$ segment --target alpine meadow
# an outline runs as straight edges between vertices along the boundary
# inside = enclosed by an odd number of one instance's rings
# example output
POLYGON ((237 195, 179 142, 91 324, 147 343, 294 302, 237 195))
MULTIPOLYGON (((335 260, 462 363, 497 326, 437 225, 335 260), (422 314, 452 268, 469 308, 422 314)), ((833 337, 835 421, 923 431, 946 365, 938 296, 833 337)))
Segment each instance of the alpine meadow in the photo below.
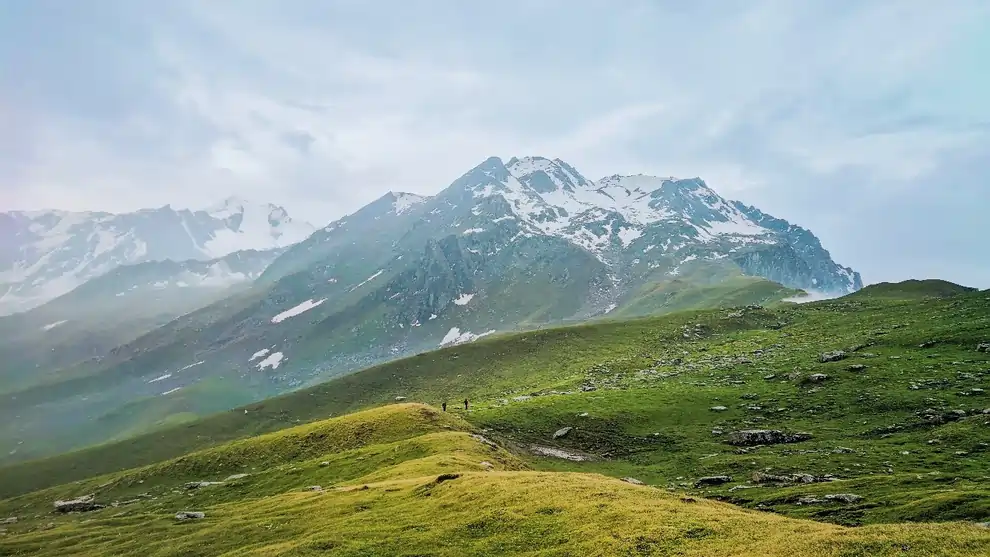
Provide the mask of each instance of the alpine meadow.
POLYGON ((302 0, 71 2, 0 2, 0 375, 0 557, 630 557, 990 557, 990 206, 986 54, 990 9, 977 1, 722 2, 510 0, 501 3, 302 0))

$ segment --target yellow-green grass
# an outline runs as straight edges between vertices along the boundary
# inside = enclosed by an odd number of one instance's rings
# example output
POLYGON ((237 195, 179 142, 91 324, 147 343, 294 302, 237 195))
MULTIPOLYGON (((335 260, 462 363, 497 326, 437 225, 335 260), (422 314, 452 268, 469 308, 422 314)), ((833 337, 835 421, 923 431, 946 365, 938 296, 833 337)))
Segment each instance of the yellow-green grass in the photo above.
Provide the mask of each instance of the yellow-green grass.
POLYGON ((426 473, 440 472, 452 468, 480 468, 480 462, 487 461, 494 467, 516 469, 522 466, 516 458, 469 435, 470 426, 459 417, 422 404, 396 404, 299 426, 198 451, 152 465, 57 486, 0 502, 0 516, 47 513, 55 500, 68 499, 94 492, 104 502, 129 499, 140 493, 164 495, 177 486, 196 481, 220 481, 232 475, 249 474, 252 479, 231 482, 222 490, 209 490, 208 496, 229 499, 228 494, 243 495, 245 490, 232 489, 249 482, 250 493, 276 493, 304 480, 314 483, 347 481, 367 475, 377 477, 382 469, 397 466, 426 473))
POLYGON ((0 502, 0 516, 19 513, 21 518, 0 539, 0 555, 156 556, 411 555, 754 555, 766 556, 990 555, 990 530, 966 523, 885 525, 850 528, 740 509, 734 506, 653 487, 633 485, 601 474, 527 471, 516 458, 470 430, 466 421, 421 404, 402 404, 375 409, 212 448, 150 466, 42 491, 0 502), (101 503, 133 496, 141 490, 149 492, 148 498, 90 513, 56 516, 50 513, 52 500, 94 491, 101 503), (218 481, 235 469, 249 476, 194 490, 183 489, 189 479, 218 481), (178 521, 173 516, 184 509, 205 512, 203 520, 178 521), (305 491, 307 485, 321 485, 324 491, 305 491))
POLYGON ((907 555, 974 556, 990 554, 990 531, 967 524, 882 525, 850 528, 742 510, 723 503, 686 498, 654 488, 630 485, 609 477, 591 474, 535 472, 471 472, 439 484, 434 476, 396 479, 321 493, 292 492, 206 507, 206 519, 180 524, 167 513, 135 513, 125 516, 66 523, 49 530, 38 530, 0 541, 1 555, 166 556, 383 555, 665 555, 854 556, 907 555))

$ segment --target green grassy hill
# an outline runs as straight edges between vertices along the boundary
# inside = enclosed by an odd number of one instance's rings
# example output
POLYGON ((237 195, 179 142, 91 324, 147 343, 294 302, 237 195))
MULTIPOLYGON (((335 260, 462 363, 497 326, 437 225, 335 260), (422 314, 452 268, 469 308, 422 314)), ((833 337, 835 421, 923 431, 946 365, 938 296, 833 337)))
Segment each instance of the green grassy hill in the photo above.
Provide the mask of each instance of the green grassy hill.
POLYGON ((855 529, 743 510, 730 505, 587 473, 557 473, 528 470, 517 458, 478 435, 465 420, 424 405, 400 404, 324 421, 221 446, 150 466, 39 492, 0 503, 0 515, 18 513, 27 518, 12 525, 0 540, 0 555, 158 556, 275 555, 820 555, 980 555, 990 551, 990 530, 967 524, 879 525, 855 529), (91 493, 108 508, 84 514, 45 516, 51 500, 91 493), (174 515, 186 511, 203 512, 201 520, 179 521, 174 515), (189 482, 216 481, 190 490, 189 482))
POLYGON ((739 275, 727 278, 722 281, 706 284, 688 279, 678 278, 649 283, 643 286, 631 299, 609 314, 611 318, 657 315, 679 311, 694 310, 701 308, 722 308, 752 305, 771 305, 786 299, 804 294, 801 290, 792 289, 762 278, 739 275))
POLYGON ((922 280, 912 279, 896 283, 883 282, 867 286, 848 296, 852 298, 870 298, 907 299, 942 298, 975 292, 978 290, 938 279, 928 279, 922 280))
POLYGON ((810 304, 708 310, 495 337, 382 365, 302 391, 116 443, 0 469, 0 515, 27 516, 0 539, 0 555, 43 554, 46 548, 75 548, 71 554, 96 555, 111 545, 124 556, 154 546, 160 554, 341 554, 667 554, 990 555, 990 531, 971 525, 990 521, 990 354, 976 349, 990 338, 990 292, 916 286, 884 287, 885 295, 858 295, 810 304), (91 492, 108 502, 127 500, 147 491, 154 499, 78 517, 50 517, 52 500, 91 492), (183 490, 184 482, 217 481, 242 472, 252 476, 199 490, 183 490), (205 509, 207 520, 174 525, 174 512, 205 509), (790 439, 752 440, 740 431, 773 430, 790 439), (419 404, 394 404, 397 398, 430 404, 451 403, 447 414, 419 404), (319 495, 299 491, 313 484, 339 487, 319 495), (436 475, 448 473, 462 476, 437 485, 436 475), (638 478, 646 487, 619 482, 622 477, 638 478), (467 413, 459 403, 466 397, 473 401, 467 413))

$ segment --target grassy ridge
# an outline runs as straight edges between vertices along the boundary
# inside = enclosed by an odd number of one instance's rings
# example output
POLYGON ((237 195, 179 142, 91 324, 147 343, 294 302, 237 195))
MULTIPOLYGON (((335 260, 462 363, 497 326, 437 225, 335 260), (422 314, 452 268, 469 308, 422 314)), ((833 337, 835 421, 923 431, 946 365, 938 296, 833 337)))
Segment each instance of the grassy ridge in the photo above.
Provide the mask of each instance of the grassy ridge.
POLYGON ((53 502, 94 492, 104 502, 129 500, 141 494, 153 494, 164 501, 151 506, 157 510, 175 498, 173 490, 188 482, 217 481, 239 474, 249 474, 253 479, 230 482, 223 490, 213 489, 189 493, 202 494, 212 504, 238 499, 249 495, 256 497, 279 493, 305 485, 318 484, 329 485, 365 477, 376 478, 387 469, 418 470, 423 474, 442 473, 453 462, 459 463, 459 469, 482 469, 479 462, 486 461, 494 468, 511 470, 523 468, 522 463, 509 454, 469 436, 470 425, 455 415, 417 404, 396 404, 291 428, 198 451, 151 465, 44 489, 0 502, 0 516, 46 516, 53 502))
POLYGON ((895 283, 884 282, 870 285, 848 296, 849 299, 864 298, 884 298, 896 300, 943 298, 976 292, 976 289, 937 279, 926 279, 922 280, 913 279, 895 283))
POLYGON ((634 485, 596 474, 525 471, 518 460, 479 437, 468 435, 470 426, 461 419, 421 405, 401 404, 320 422, 207 450, 162 464, 0 502, 0 513, 26 516, 0 538, 0 555, 148 556, 283 555, 721 555, 842 556, 865 555, 982 555, 990 551, 990 531, 969 524, 881 525, 853 529, 743 510, 727 504, 694 498, 651 487, 634 485), (100 501, 137 496, 123 504, 83 515, 44 516, 41 512, 53 496, 75 495, 95 491, 100 501), (225 474, 229 469, 224 462, 244 462, 248 475, 192 490, 182 488, 192 473, 225 474), (203 520, 179 522, 172 515, 185 509, 206 512, 203 520), (303 489, 315 484, 323 487, 318 492, 303 489), (273 455, 281 460, 261 467, 273 455))
MULTIPOLYGON (((613 318, 654 315, 700 308, 719 308, 736 307, 756 304, 763 305, 770 305, 791 297, 801 295, 803 291, 789 288, 763 278, 739 275, 727 277, 723 280, 706 284, 697 276, 681 277, 647 283, 628 300, 608 315, 613 318)), ((703 267, 706 272, 711 267, 703 267)))
POLYGON ((716 502, 691 501, 651 488, 633 486, 597 475, 516 472, 512 473, 470 473, 438 485, 431 476, 371 484, 366 490, 342 489, 327 493, 287 493, 262 499, 208 507, 208 518, 188 524, 177 524, 171 517, 136 515, 70 524, 0 542, 0 552, 9 555, 90 555, 210 557, 223 554, 247 556, 294 555, 659 555, 862 556, 911 555, 967 556, 984 555, 990 550, 990 532, 965 524, 880 526, 852 529, 744 511, 716 502))

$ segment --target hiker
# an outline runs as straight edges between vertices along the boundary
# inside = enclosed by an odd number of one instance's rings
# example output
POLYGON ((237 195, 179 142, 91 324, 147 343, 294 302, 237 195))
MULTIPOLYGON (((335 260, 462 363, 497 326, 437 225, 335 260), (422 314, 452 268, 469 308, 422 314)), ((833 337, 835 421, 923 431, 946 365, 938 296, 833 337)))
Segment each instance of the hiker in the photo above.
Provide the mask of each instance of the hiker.
POLYGON ((468 409, 469 403, 468 399, 465 399, 464 402, 464 408, 466 412, 468 409))
POLYGON ((445 402, 442 403, 442 408, 443 412, 446 412, 447 407, 447 403, 445 402))

